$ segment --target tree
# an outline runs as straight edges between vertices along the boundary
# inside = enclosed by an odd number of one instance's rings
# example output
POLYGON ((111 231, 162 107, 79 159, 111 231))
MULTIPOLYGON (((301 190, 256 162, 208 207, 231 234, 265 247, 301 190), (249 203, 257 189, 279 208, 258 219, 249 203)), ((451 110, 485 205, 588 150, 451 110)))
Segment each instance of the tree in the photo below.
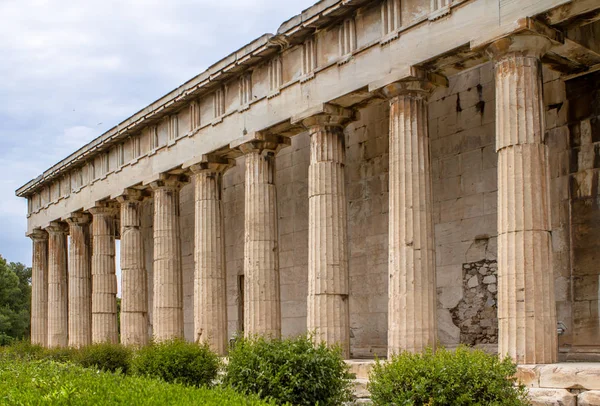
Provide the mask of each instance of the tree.
POLYGON ((19 339, 28 337, 30 333, 30 313, 31 291, 31 269, 20 263, 9 263, 0 255, 0 344, 13 339, 19 339))

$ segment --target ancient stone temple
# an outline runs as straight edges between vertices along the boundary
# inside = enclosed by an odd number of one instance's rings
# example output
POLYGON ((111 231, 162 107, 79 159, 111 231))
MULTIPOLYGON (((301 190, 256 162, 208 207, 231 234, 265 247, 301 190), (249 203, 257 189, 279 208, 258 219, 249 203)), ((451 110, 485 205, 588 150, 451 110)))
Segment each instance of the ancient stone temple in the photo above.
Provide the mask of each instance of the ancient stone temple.
POLYGON ((563 361, 600 361, 600 2, 595 0, 323 0, 282 24, 277 33, 260 37, 135 114, 17 190, 17 195, 28 199, 28 234, 33 240, 32 341, 52 347, 106 341, 140 344, 177 337, 208 342, 217 352, 226 353, 228 340, 237 332, 283 337, 314 331, 317 340, 340 344, 347 358, 368 358, 440 345, 451 347, 463 343, 508 355, 530 367, 531 385, 560 390, 567 388, 600 389, 599 367, 586 373, 563 361), (565 385, 544 378, 544 364, 552 364, 554 378, 570 368, 593 383, 565 385), (122 299, 120 335, 117 327, 115 241, 120 240, 122 299))

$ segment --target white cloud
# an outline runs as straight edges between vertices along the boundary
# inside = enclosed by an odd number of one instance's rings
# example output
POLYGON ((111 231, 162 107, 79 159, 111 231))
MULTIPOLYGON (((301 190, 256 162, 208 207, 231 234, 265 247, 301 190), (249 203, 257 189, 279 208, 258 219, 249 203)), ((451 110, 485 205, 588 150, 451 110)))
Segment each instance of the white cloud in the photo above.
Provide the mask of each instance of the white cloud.
POLYGON ((14 196, 15 189, 30 180, 92 139, 232 52, 266 32, 274 32, 281 23, 311 5, 315 0, 284 1, 280 0, 95 0, 77 1, 55 0, 0 0, 0 165, 3 174, 0 185, 0 253, 10 260, 31 263, 31 242, 24 237, 26 206, 25 201, 14 196))

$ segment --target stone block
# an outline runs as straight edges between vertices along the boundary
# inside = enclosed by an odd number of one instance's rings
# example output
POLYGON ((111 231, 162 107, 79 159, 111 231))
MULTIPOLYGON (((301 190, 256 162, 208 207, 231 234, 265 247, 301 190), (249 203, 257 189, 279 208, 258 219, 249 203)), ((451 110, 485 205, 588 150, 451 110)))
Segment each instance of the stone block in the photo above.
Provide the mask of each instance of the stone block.
POLYGON ((600 390, 600 363, 563 363, 561 364, 552 364, 541 367, 540 372, 540 386, 547 388, 582 389, 595 390, 600 390))
POLYGON ((528 395, 532 406, 577 406, 577 401, 576 396, 564 389, 531 388, 528 395))
POLYGON ((450 77, 449 82, 449 90, 451 94, 458 93, 477 86, 480 82, 480 68, 474 68, 474 69, 467 71, 461 73, 454 76, 450 77))
POLYGON ((365 399, 370 397, 370 394, 367 388, 368 380, 369 379, 355 379, 353 382, 353 394, 355 398, 360 399, 365 399))
POLYGON ((439 303, 443 309, 451 309, 457 306, 463 297, 463 289, 461 285, 457 287, 443 287, 437 289, 438 295, 438 299, 439 303))
POLYGON ((429 118, 430 119, 436 118, 448 115, 456 112, 457 102, 457 95, 453 94, 436 101, 430 102, 428 106, 429 118))
POLYGON ((438 266, 436 270, 436 279, 437 287, 458 287, 462 286, 462 280, 463 276, 462 271, 462 267, 459 263, 454 265, 444 266, 438 266))
POLYGON ((539 387, 539 365, 517 365, 517 372, 515 376, 519 382, 529 388, 535 388, 539 387))
POLYGON ((445 345, 460 344, 460 328, 454 324, 449 309, 441 308, 437 308, 437 316, 438 338, 441 344, 445 345))
POLYGON ((600 391, 585 391, 587 392, 580 393, 577 398, 577 406, 599 406, 600 404, 600 391))
POLYGON ((351 373, 355 374, 356 379, 369 379, 369 374, 375 362, 376 361, 370 360, 346 360, 345 362, 349 365, 351 373))

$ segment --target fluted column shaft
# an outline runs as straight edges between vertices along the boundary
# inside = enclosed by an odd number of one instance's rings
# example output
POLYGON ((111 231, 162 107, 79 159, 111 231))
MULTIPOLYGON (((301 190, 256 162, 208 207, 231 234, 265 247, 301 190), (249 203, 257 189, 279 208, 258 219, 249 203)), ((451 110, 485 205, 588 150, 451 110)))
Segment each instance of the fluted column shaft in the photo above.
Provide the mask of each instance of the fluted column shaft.
POLYGON ((256 133, 243 138, 238 142, 231 144, 232 148, 238 148, 245 156, 245 205, 244 228, 245 232, 244 247, 244 332, 246 336, 259 335, 279 338, 281 334, 280 284, 277 209, 275 178, 275 154, 282 147, 289 144, 289 139, 275 135, 256 133))
POLYGON ((141 346, 148 344, 148 306, 147 275, 145 266, 144 249, 141 227, 141 203, 143 199, 142 192, 135 190, 126 190, 124 194, 117 199, 120 204, 121 232, 120 248, 121 282, 122 297, 121 306, 121 344, 141 346))
POLYGON ((309 130, 310 138, 310 163, 308 173, 309 223, 309 243, 307 315, 307 329, 315 334, 315 341, 341 346, 343 358, 350 358, 349 283, 347 247, 347 230, 345 180, 345 142, 343 130, 344 126, 354 116, 352 111, 330 106, 332 112, 316 115, 302 121, 309 130))
POLYGON ((69 247, 69 260, 68 295, 69 299, 68 308, 68 318, 69 346, 80 347, 91 344, 92 340, 92 307, 91 252, 89 226, 90 219, 89 215, 79 214, 68 219, 69 228, 71 239, 69 247))
POLYGON ((151 185, 154 191, 154 295, 153 328, 155 340, 160 341, 184 337, 183 300, 183 290, 179 214, 179 192, 182 184, 178 176, 166 175, 151 185))
POLYGON ((48 248, 48 328, 47 343, 48 347, 64 347, 68 345, 68 297, 67 274, 67 239, 68 229, 66 225, 62 223, 54 222, 45 229, 49 233, 48 248))
POLYGON ((547 39, 535 35, 500 39, 490 47, 489 51, 495 62, 496 94, 496 147, 498 154, 498 289, 499 351, 501 356, 510 355, 517 363, 534 364, 557 362, 557 337, 552 258, 548 156, 548 148, 544 143, 544 117, 540 57, 551 46, 547 39))
POLYGON ((115 270, 115 217, 117 213, 117 209, 113 204, 91 208, 90 211, 93 215, 92 230, 93 247, 92 260, 92 342, 97 343, 109 342, 118 343, 117 310, 116 296, 117 292, 117 282, 115 270))
POLYGON ((384 90, 390 101, 389 164, 389 256, 388 321, 388 355, 404 351, 419 352, 428 347, 435 348, 437 337, 435 258, 429 141, 427 125, 427 97, 431 88, 428 82, 414 80, 389 85, 384 90))
POLYGON ((280 285, 278 249, 278 236, 275 176, 275 154, 270 151, 252 151, 246 154, 245 213, 245 244, 244 248, 245 258, 245 286, 244 323, 246 335, 256 334, 278 338, 281 334, 280 285))
POLYGON ((47 347, 48 319, 48 233, 41 230, 35 230, 30 236, 33 242, 32 273, 31 320, 31 343, 47 347))
POLYGON ((224 233, 222 211, 221 190, 222 172, 227 167, 225 163, 211 162, 204 162, 191 168, 194 173, 195 203, 195 261, 194 284, 194 336, 196 341, 209 343, 212 350, 223 356, 227 350, 227 317, 224 233))

